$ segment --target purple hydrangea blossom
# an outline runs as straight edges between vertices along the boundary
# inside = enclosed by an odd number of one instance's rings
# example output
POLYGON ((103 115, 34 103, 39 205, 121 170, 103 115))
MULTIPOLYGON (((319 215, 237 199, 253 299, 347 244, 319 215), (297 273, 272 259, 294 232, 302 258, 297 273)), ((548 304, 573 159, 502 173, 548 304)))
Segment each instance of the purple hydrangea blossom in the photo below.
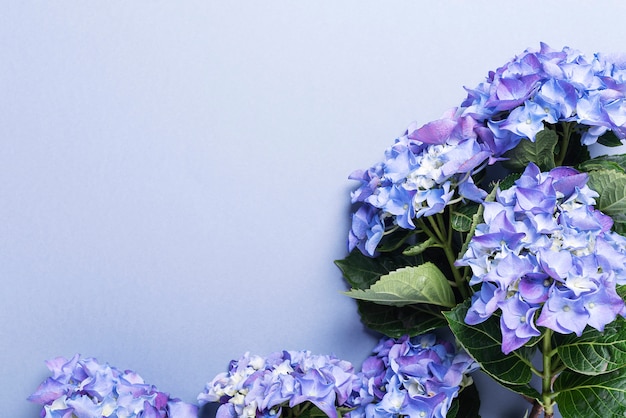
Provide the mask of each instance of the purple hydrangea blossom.
POLYGON ((332 356, 312 354, 308 351, 282 351, 263 357, 247 353, 238 360, 231 361, 227 372, 221 373, 206 385, 205 391, 198 396, 198 400, 201 405, 208 402, 220 402, 217 417, 223 418, 280 416, 283 409, 309 403, 313 404, 331 418, 338 418, 337 408, 342 406, 350 408, 362 399, 359 394, 360 382, 350 363, 332 356))
POLYGON ((502 159, 504 154, 515 147, 523 140, 535 141, 537 134, 549 125, 565 122, 575 122, 583 145, 593 144, 604 134, 611 130, 619 139, 626 140, 626 63, 600 54, 587 58, 579 52, 567 47, 559 52, 542 43, 539 50, 528 50, 488 75, 486 80, 473 89, 467 89, 467 97, 458 108, 451 109, 441 118, 418 127, 414 124, 386 151, 384 160, 365 171, 355 171, 349 178, 360 181, 360 185, 352 194, 352 202, 356 203, 349 243, 349 251, 358 248, 366 255, 377 256, 376 248, 385 234, 398 228, 415 229, 414 219, 442 212, 448 205, 460 199, 481 202, 486 193, 473 182, 472 176, 484 166, 502 159))
POLYGON ((352 194, 352 202, 356 204, 349 240, 349 251, 358 248, 365 254, 374 256, 378 245, 385 233, 396 228, 415 229, 414 219, 442 212, 446 206, 461 199, 480 202, 487 194, 473 183, 472 175, 481 170, 490 160, 492 154, 487 143, 483 142, 472 117, 459 117, 457 110, 452 110, 441 119, 419 128, 413 125, 385 152, 385 160, 366 171, 355 171, 349 178, 360 181, 361 185, 352 194))
POLYGON ((85 418, 104 417, 127 418, 137 417, 166 418, 197 418, 197 406, 183 402, 157 390, 155 386, 147 384, 138 374, 130 370, 122 371, 108 365, 99 363, 94 358, 83 358, 77 354, 70 360, 60 357, 45 362, 53 375, 46 379, 28 399, 44 406, 39 416, 43 418, 85 418))
POLYGON ((349 414, 349 418, 375 418, 382 417, 397 418, 403 416, 433 418, 445 418, 452 402, 462 388, 472 383, 469 373, 475 370, 478 366, 465 352, 457 352, 449 342, 438 340, 432 333, 419 336, 411 338, 404 336, 398 339, 383 338, 373 351, 374 355, 365 360, 359 375, 362 381, 361 402, 356 404, 357 408, 349 414))
POLYGON ((478 123, 486 124, 494 134, 492 151, 496 157, 513 148, 524 138, 534 141, 536 134, 544 128, 544 123, 553 124, 560 121, 577 123, 582 132, 582 144, 587 145, 597 142, 598 137, 611 130, 621 139, 626 139, 626 122, 623 110, 626 105, 626 64, 598 54, 589 59, 577 51, 567 47, 559 52, 542 43, 539 50, 528 50, 488 75, 487 80, 473 89, 468 89, 468 96, 461 106, 462 115, 474 118, 478 123))
POLYGON ((481 288, 472 298, 472 303, 465 320, 470 325, 482 322, 499 310, 503 352, 508 353, 522 346, 532 338, 541 334, 538 327, 546 327, 560 333, 575 333, 580 336, 587 325, 602 330, 619 315, 626 315, 625 303, 616 291, 616 285, 626 284, 626 238, 611 231, 612 220, 594 208, 596 193, 587 186, 587 175, 568 167, 558 167, 547 173, 541 173, 536 165, 530 164, 514 186, 506 190, 498 190, 495 202, 484 202, 484 223, 478 225, 467 251, 457 263, 458 266, 470 266, 473 274, 470 285, 481 284, 481 288))

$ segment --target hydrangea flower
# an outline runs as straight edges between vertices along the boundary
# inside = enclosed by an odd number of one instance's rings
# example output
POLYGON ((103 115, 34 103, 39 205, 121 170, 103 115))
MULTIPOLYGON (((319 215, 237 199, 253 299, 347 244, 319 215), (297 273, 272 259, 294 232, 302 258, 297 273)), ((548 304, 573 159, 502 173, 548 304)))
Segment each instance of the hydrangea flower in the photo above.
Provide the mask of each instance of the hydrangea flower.
POLYGON ((487 194, 473 184, 472 175, 481 170, 492 155, 488 146, 474 129, 475 123, 471 117, 461 117, 452 109, 445 117, 419 128, 413 125, 385 152, 385 160, 365 171, 357 170, 349 178, 360 181, 361 185, 352 194, 352 202, 358 205, 353 215, 349 241, 349 251, 358 248, 366 255, 375 256, 376 248, 386 232, 395 228, 415 229, 415 219, 443 212, 446 206, 461 199, 480 202, 487 194))
POLYGON ((124 418, 140 417, 147 418, 197 418, 197 406, 185 403, 157 390, 155 386, 147 384, 138 374, 130 370, 122 371, 91 358, 83 358, 78 354, 70 359, 59 357, 45 362, 53 375, 46 379, 28 399, 44 406, 39 416, 43 418, 88 418, 101 417, 124 418))
POLYGON ((360 375, 362 382, 361 397, 362 401, 354 411, 350 412, 350 418, 408 417, 445 418, 453 400, 462 388, 472 383, 471 377, 467 375, 479 366, 465 352, 457 352, 449 342, 438 340, 434 334, 426 334, 411 338, 404 336, 398 339, 384 337, 373 351, 374 355, 364 361, 360 375))
MULTIPOLYGON (((451 315, 464 312, 466 324, 476 325, 489 319, 500 335, 480 336, 452 327, 459 341, 480 359, 488 373, 492 355, 481 359, 479 337, 501 339, 500 348, 505 355, 522 347, 541 352, 544 366, 539 370, 529 366, 526 372, 541 379, 542 397, 535 397, 531 415, 553 416, 558 394, 578 390, 583 382, 565 378, 564 369, 590 376, 583 383, 607 392, 620 389, 600 376, 616 370, 591 361, 571 362, 561 359, 560 340, 553 333, 587 336, 609 351, 620 350, 604 331, 619 316, 626 317, 626 307, 620 286, 626 285, 626 235, 619 208, 624 199, 624 155, 590 157, 602 148, 587 148, 595 143, 610 147, 626 144, 626 56, 584 55, 568 47, 557 51, 542 43, 538 50, 528 49, 491 73, 476 88, 470 88, 461 104, 438 119, 418 127, 414 124, 386 150, 384 159, 366 171, 355 171, 350 178, 361 182, 352 195, 353 213, 348 247, 371 257, 381 256, 364 284, 362 278, 363 258, 352 254, 338 264, 353 289, 346 294, 364 302, 393 306, 376 310, 401 321, 414 314, 410 324, 423 322, 447 307, 437 299, 426 296, 448 284, 458 304, 451 315), (427 263, 434 263, 441 274, 409 276, 427 263), (506 185, 516 177, 515 186, 486 193, 486 185, 502 179, 506 185), (602 196, 596 209, 598 194, 587 185, 588 176, 570 167, 588 170, 602 196), (411 305, 427 304, 428 308, 415 313, 411 305), (482 216, 484 223, 475 225, 482 216), (391 294, 395 303, 388 303, 391 294)), ((450 403, 449 389, 426 391, 424 383, 405 385, 406 379, 424 371, 422 360, 399 360, 389 375, 391 360, 374 355, 364 364, 359 395, 363 402, 356 402, 352 417, 445 416, 450 403), (431 395, 415 398, 415 393, 431 395)), ((605 395, 585 405, 586 414, 606 406, 605 395)), ((361 311, 363 323, 373 324, 370 312, 361 311)), ((386 325, 375 323, 378 331, 387 332, 386 325)), ((568 413, 578 416, 571 405, 568 413)), ((525 378, 514 383, 526 385, 525 378)))
POLYGON ((557 51, 542 43, 537 51, 530 49, 489 74, 486 80, 473 89, 467 89, 468 95, 459 107, 451 109, 441 118, 418 127, 414 124, 386 150, 384 160, 365 171, 355 171, 349 178, 359 181, 360 185, 352 194, 352 201, 355 205, 349 239, 349 250, 356 248, 368 256, 377 256, 376 248, 385 234, 399 228, 415 230, 414 219, 440 213, 450 204, 462 200, 481 202, 486 193, 474 184, 472 176, 488 164, 501 160, 506 152, 514 148, 523 140, 535 141, 537 134, 549 125, 571 122, 574 129, 580 133, 582 145, 591 145, 610 130, 619 139, 626 140, 626 60, 618 61, 599 54, 589 58, 570 48, 557 51))
POLYGON ((594 208, 596 193, 587 186, 587 175, 568 167, 557 167, 543 174, 535 164, 530 164, 512 188, 497 191, 496 202, 484 202, 484 222, 478 226, 467 251, 456 265, 471 266, 473 275, 469 284, 482 286, 472 297, 472 303, 464 321, 470 325, 481 323, 499 310, 502 335, 502 352, 508 353, 522 346, 532 338, 541 334, 537 326, 546 327, 562 334, 576 333, 579 337, 587 325, 601 331, 619 315, 626 315, 625 303, 616 291, 616 285, 626 284, 626 238, 610 230, 613 223, 610 218, 594 208))
POLYGON ((558 122, 576 122, 582 131, 582 144, 587 145, 595 143, 600 136, 610 130, 620 139, 626 139, 626 121, 623 114, 626 104, 626 62, 614 60, 599 54, 587 58, 577 51, 567 47, 559 52, 542 43, 539 50, 528 50, 488 75, 488 79, 473 89, 468 89, 468 96, 461 105, 462 115, 474 118, 478 123, 487 125, 493 134, 492 152, 498 157, 515 146, 524 138, 534 141, 537 133, 544 129, 545 124, 554 124, 558 122))
POLYGON ((231 361, 227 372, 221 373, 206 385, 205 391, 198 396, 198 401, 202 405, 208 402, 221 402, 216 415, 221 418, 280 416, 284 408, 291 408, 308 403, 313 404, 331 418, 338 418, 337 407, 351 407, 354 400, 358 398, 353 391, 359 391, 359 381, 351 363, 339 359, 333 356, 315 355, 308 351, 281 351, 263 357, 247 353, 238 360, 231 361))

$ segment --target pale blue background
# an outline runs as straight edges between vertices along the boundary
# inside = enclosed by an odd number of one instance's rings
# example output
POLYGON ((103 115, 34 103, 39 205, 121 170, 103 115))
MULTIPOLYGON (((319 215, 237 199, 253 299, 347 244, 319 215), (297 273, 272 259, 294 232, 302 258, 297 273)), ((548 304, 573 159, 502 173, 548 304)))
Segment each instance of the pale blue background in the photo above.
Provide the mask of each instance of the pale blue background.
MULTIPOLYGON (((246 351, 262 354, 285 348, 335 354, 359 365, 377 339, 361 327, 353 302, 339 293, 345 286, 333 261, 345 255, 351 170, 371 166, 411 121, 429 122, 465 96, 463 85, 474 86, 492 69, 542 40, 557 48, 568 45, 586 52, 626 52, 626 3, 619 1, 590 2, 408 1, 45 1, 3 0, 0 7, 0 417, 37 417, 38 407, 24 400, 48 374, 44 359, 81 353, 122 368, 132 368, 157 387, 192 402, 206 382, 246 351)), ((521 417, 524 410, 490 388, 486 390, 485 418, 521 417)))

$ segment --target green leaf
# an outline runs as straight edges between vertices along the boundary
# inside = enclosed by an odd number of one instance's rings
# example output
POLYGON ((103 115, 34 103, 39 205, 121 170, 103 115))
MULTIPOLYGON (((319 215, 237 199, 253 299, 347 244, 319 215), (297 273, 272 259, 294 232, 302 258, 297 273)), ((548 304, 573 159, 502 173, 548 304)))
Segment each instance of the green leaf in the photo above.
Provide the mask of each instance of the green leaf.
POLYGON ((402 268, 382 277, 367 290, 355 289, 343 293, 353 298, 385 305, 400 306, 423 303, 432 304, 447 307, 452 307, 456 305, 454 294, 447 279, 435 264, 428 262, 419 266, 402 268))
POLYGON ((420 243, 412 246, 405 249, 402 254, 406 256, 413 256, 421 254, 426 250, 433 247, 440 246, 434 238, 428 238, 427 240, 420 243))
POLYGON ((482 323, 475 325, 467 325, 464 320, 470 304, 469 299, 449 312, 444 313, 451 329, 459 342, 470 355, 479 363, 482 370, 502 385, 513 391, 535 399, 540 399, 540 394, 529 384, 532 377, 531 361, 536 349, 528 347, 522 347, 507 355, 501 352, 502 337, 498 318, 494 315, 482 323))
POLYGON ((552 129, 545 128, 537 134, 534 142, 524 138, 515 148, 505 153, 503 156, 510 159, 503 164, 508 168, 514 171, 523 171, 530 162, 534 163, 543 171, 547 171, 555 167, 555 149, 558 142, 558 134, 552 129))
POLYGON ((559 341, 558 353, 565 366, 581 374, 596 375, 603 374, 626 366, 626 320, 619 316, 615 321, 605 326, 604 332, 600 332, 590 327, 586 328, 580 338, 573 334, 564 335, 559 341))
POLYGON ((446 416, 446 418, 456 418, 460 408, 458 398, 456 398, 452 400, 450 407, 446 416))
MULTIPOLYGON (((297 415, 302 418, 327 418, 328 415, 310 402, 301 406, 305 408, 297 415)), ((341 416, 338 412, 338 416, 341 416)))
POLYGON ((363 255, 358 249, 354 249, 345 259, 335 261, 335 263, 341 270, 345 279, 353 288, 360 289, 367 289, 384 275, 403 267, 413 265, 417 265, 421 263, 421 258, 405 256, 401 254, 387 253, 374 258, 363 255))
POLYGON ((626 154, 621 154, 619 155, 606 155, 594 158, 583 162, 579 164, 577 168, 581 171, 588 172, 596 170, 614 170, 622 173, 626 172, 626 154))
POLYGON ((597 208, 610 216, 614 220, 613 230, 622 235, 626 235, 626 212, 622 211, 626 201, 626 154, 598 157, 579 164, 579 170, 588 172, 590 178, 588 184, 591 188, 597 191, 601 195, 597 202, 597 208))
POLYGON ((598 138, 597 143, 604 146, 611 147, 615 147, 623 145, 623 142, 617 137, 613 131, 607 131, 607 132, 598 138))
POLYGON ((512 187, 517 180, 521 177, 521 173, 512 173, 510 174, 509 174, 503 179, 499 182, 499 186, 501 190, 506 190, 512 187))
POLYGON ((419 335, 447 325, 447 323, 440 312, 440 308, 433 305, 425 305, 400 307, 381 305, 370 302, 357 300, 358 311, 364 326, 374 331, 379 332, 389 337, 398 338, 406 334, 413 336, 419 335))
POLYGON ((594 159, 600 159, 606 161, 608 161, 612 163, 617 164, 622 172, 626 172, 626 154, 615 154, 611 155, 606 155, 597 157, 594 159))
POLYGON ((480 418, 479 412, 480 406, 480 396, 474 383, 462 389, 457 397, 453 399, 451 406, 445 418, 480 418))
POLYGON ((557 393, 556 400, 560 412, 563 418, 611 418, 624 417, 626 413, 626 369, 622 368, 607 374, 595 376, 583 375, 567 370, 562 373, 556 380, 554 384, 554 389, 557 393))
POLYGON ((451 214, 451 224, 453 229, 460 232, 467 232, 471 230, 473 216, 478 212, 479 206, 478 204, 467 204, 455 208, 451 214))
POLYGON ((612 216, 614 223, 613 227, 614 231, 621 235, 626 235, 626 214, 622 215, 614 215, 612 216))
MULTIPOLYGON (((358 311, 364 326, 372 330, 394 338, 407 334, 412 336, 421 334, 448 325, 441 313, 441 308, 433 305, 427 305, 399 307, 382 305, 364 301, 357 300, 358 311)), ((342 272, 344 277, 353 288, 362 289, 367 289, 382 276, 403 267, 411 265, 418 265, 422 262, 420 257, 410 257, 395 253, 385 253, 375 258, 365 256, 360 251, 355 249, 344 259, 335 262, 342 272)))
POLYGON ((596 208, 609 216, 622 215, 626 212, 626 174, 613 170, 595 170, 588 173, 589 177, 588 186, 600 194, 596 200, 596 208))

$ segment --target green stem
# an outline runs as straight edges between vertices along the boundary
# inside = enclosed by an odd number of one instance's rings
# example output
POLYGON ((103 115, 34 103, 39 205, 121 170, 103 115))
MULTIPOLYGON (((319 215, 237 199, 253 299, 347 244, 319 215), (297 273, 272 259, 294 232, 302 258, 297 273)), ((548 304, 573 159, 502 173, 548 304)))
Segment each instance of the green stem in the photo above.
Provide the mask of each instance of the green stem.
POLYGON ((529 362, 525 362, 529 367, 531 370, 531 372, 537 376, 542 377, 543 375, 542 371, 538 370, 537 368, 533 366, 533 364, 529 362))
MULTIPOLYGON (((454 264, 456 260, 456 255, 451 245, 451 241, 448 240, 448 234, 444 234, 440 226, 443 221, 441 218, 438 223, 432 216, 428 217, 430 227, 427 226, 423 218, 419 218, 418 221, 423 231, 431 238, 437 242, 437 243, 443 250, 452 272, 454 280, 463 299, 467 299, 469 294, 464 277, 459 270, 454 264)), ((435 216, 441 216, 440 214, 435 216)))
POLYGON ((449 245, 444 245, 443 248, 449 263, 456 283, 460 293, 463 299, 467 299, 469 296, 468 290, 466 286, 466 282, 461 274, 459 270, 454 264, 456 260, 456 255, 452 249, 449 245))
POLYGON ((439 243, 443 245, 447 241, 442 231, 439 227, 439 225, 436 221, 432 216, 429 216, 425 218, 427 218, 434 233, 434 237, 438 240, 439 243))
POLYGON ((552 389, 552 347, 551 343, 552 337, 552 330, 547 328, 543 336, 543 345, 542 349, 543 357, 542 390, 542 395, 545 418, 549 418, 553 417, 554 403, 552 389))
MULTIPOLYGON (((451 243, 450 237, 452 236, 451 232, 452 230, 453 229, 448 226, 446 229, 446 224, 443 217, 441 213, 437 213, 435 217, 440 231, 444 231, 444 234, 442 234, 441 238, 447 243, 451 243)), ((450 246, 449 244, 447 245, 450 246)))
POLYGON ((566 158, 570 138, 571 134, 571 124, 566 122, 561 125, 563 128, 563 133, 559 153, 555 162, 556 166, 561 166, 566 158))

